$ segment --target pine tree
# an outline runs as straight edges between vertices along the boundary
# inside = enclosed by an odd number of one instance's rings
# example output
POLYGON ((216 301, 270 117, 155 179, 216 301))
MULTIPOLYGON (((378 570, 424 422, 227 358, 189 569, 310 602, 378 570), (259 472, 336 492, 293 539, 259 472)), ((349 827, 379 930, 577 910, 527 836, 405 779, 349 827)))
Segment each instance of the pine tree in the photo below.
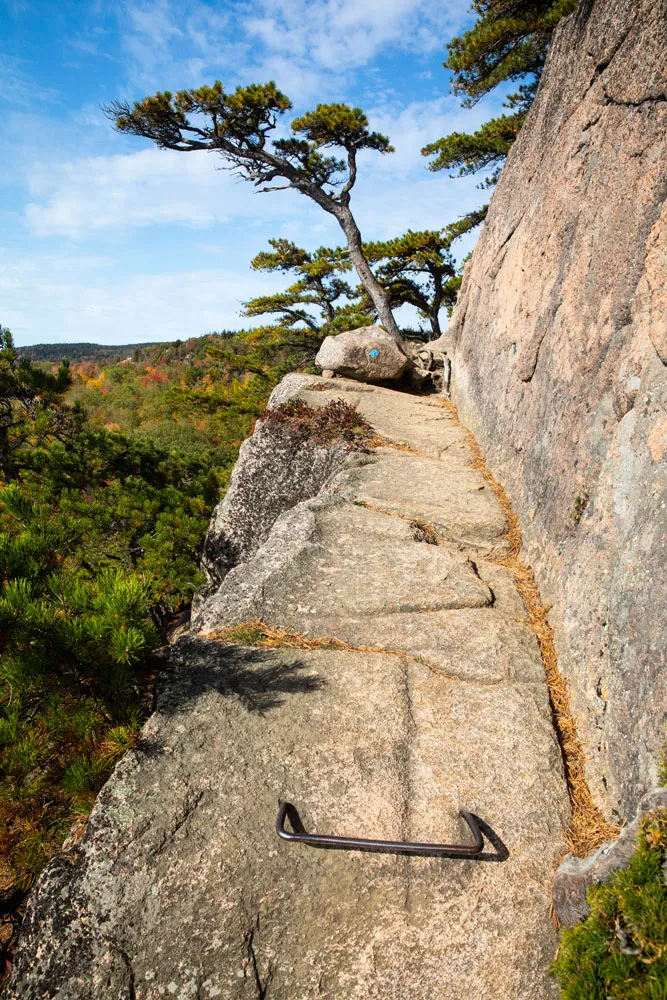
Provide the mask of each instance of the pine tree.
POLYGON ((73 415, 59 405, 61 396, 71 383, 68 361, 64 361, 55 377, 33 366, 29 359, 19 358, 10 331, 0 325, 0 477, 9 480, 16 474, 12 454, 31 438, 38 441, 50 436, 67 436, 74 428, 73 415))
MULTIPOLYGON (((284 341, 285 347, 304 352, 303 358, 295 359, 298 368, 307 357, 312 359, 325 336, 341 330, 370 324, 376 312, 374 304, 362 286, 353 288, 343 276, 352 269, 347 249, 321 247, 312 252, 305 251, 286 239, 269 239, 274 251, 261 251, 251 262, 252 269, 272 272, 279 271, 299 279, 282 292, 252 299, 245 303, 244 315, 251 316, 274 314, 279 315, 279 328, 290 332, 284 341)), ((272 342, 273 350, 278 346, 274 335, 272 342)))
POLYGON ((408 232, 396 239, 363 245, 370 263, 379 265, 375 270, 376 277, 388 291, 393 307, 409 304, 417 308, 422 316, 429 322, 431 335, 435 339, 441 335, 440 312, 443 307, 450 313, 456 301, 461 282, 461 272, 451 252, 452 243, 483 221, 485 212, 483 208, 438 231, 408 232))
POLYGON ((243 316, 254 316, 278 313, 282 327, 291 328, 302 324, 315 335, 328 330, 334 323, 341 299, 352 300, 356 295, 349 283, 339 275, 352 269, 347 253, 340 248, 330 249, 322 247, 312 252, 305 251, 286 239, 269 239, 273 251, 262 251, 253 258, 251 265, 254 270, 273 272, 277 271, 294 276, 298 279, 283 292, 254 298, 244 304, 243 316), (313 315, 313 308, 317 311, 318 315, 313 315))
POLYGON ((291 102, 272 82, 237 88, 233 94, 226 94, 219 80, 212 85, 175 93, 163 92, 134 103, 114 102, 105 109, 118 131, 151 139, 161 148, 186 152, 207 150, 217 152, 239 176, 251 182, 262 192, 289 189, 295 190, 311 199, 337 220, 345 235, 350 260, 375 307, 386 331, 400 343, 401 337, 386 292, 376 279, 364 255, 361 234, 350 208, 351 192, 357 180, 359 152, 366 149, 386 154, 393 151, 388 138, 380 133, 370 131, 367 118, 361 109, 342 104, 323 104, 293 120, 290 126, 294 137, 269 140, 282 116, 292 108, 291 102), (336 149, 342 156, 324 155, 322 150, 336 149), (275 179, 286 182, 274 186, 275 179))
POLYGON ((518 91, 507 98, 504 105, 514 113, 502 115, 487 122, 474 134, 455 133, 429 144, 422 149, 423 156, 436 156, 428 168, 435 171, 457 167, 459 175, 474 174, 483 169, 494 168, 483 186, 490 186, 496 182, 505 159, 522 126, 528 111, 534 99, 553 31, 560 20, 575 9, 576 0, 474 0, 471 10, 478 16, 472 29, 448 42, 448 57, 443 66, 454 71, 453 91, 462 96, 463 107, 471 107, 483 96, 505 81, 521 81, 518 91))

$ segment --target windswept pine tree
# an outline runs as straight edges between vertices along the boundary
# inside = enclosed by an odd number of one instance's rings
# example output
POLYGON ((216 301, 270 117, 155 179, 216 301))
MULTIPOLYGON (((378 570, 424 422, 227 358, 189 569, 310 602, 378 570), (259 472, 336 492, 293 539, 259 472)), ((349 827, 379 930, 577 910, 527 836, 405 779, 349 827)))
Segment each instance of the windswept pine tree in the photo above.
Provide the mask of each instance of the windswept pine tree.
POLYGON ((560 20, 575 9, 576 0, 474 0, 471 9, 477 16, 476 24, 461 36, 453 38, 447 45, 448 53, 444 66, 454 72, 453 92, 462 96, 463 107, 472 107, 485 95, 506 81, 519 82, 518 90, 506 98, 505 105, 511 113, 501 115, 488 121, 474 133, 453 133, 427 145, 422 150, 422 155, 435 157, 429 165, 430 170, 456 169, 460 177, 492 169, 483 186, 491 186, 496 182, 505 159, 521 128, 535 96, 553 32, 560 20))
POLYGON ((401 337, 386 291, 376 279, 364 254, 361 234, 350 207, 351 193, 358 177, 358 154, 365 149, 384 154, 394 152, 388 137, 370 130, 367 117, 361 109, 343 104, 320 104, 314 110, 292 119, 290 138, 270 139, 283 116, 293 108, 290 99, 278 90, 274 82, 239 87, 231 94, 225 93, 221 81, 212 85, 178 92, 160 92, 135 103, 113 102, 104 109, 119 132, 151 139, 160 148, 183 152, 216 151, 240 177, 251 182, 262 192, 291 189, 309 198, 337 220, 346 238, 349 258, 369 296, 386 331, 400 343, 401 337), (322 150, 337 150, 339 155, 324 155, 322 150))
MULTIPOLYGON (((303 336, 300 343, 286 339, 285 343, 295 348, 317 345, 331 332, 370 324, 378 316, 374 304, 363 285, 353 288, 343 276, 352 269, 347 249, 321 247, 310 253, 285 239, 269 239, 273 251, 261 251, 251 262, 254 269, 289 274, 299 279, 283 291, 249 300, 243 308, 246 316, 277 315, 281 329, 303 336)), ((440 313, 443 308, 451 313, 461 282, 461 270, 451 251, 452 244, 480 223, 484 216, 485 208, 472 213, 437 231, 408 232, 393 239, 362 244, 363 250, 377 280, 388 294, 393 309, 408 304, 414 306, 429 323, 431 339, 441 336, 440 313)))

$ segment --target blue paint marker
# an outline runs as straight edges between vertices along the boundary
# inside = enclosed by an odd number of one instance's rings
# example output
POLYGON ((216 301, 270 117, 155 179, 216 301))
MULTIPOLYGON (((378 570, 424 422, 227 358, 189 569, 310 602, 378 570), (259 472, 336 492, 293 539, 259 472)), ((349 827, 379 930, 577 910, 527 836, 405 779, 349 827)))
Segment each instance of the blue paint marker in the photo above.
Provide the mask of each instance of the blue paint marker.
POLYGON ((373 349, 369 351, 369 356, 370 358, 374 358, 378 357, 380 352, 376 349, 373 349))

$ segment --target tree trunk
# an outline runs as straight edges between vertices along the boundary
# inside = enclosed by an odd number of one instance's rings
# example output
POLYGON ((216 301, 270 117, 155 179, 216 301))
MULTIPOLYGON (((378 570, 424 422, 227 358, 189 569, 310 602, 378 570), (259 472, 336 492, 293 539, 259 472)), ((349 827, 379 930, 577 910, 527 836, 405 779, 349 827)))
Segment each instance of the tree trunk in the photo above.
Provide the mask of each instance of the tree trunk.
POLYGON ((368 292, 377 311, 381 324, 390 336, 402 347, 403 339, 392 312, 389 297, 386 291, 376 279, 372 272, 363 252, 361 235, 350 209, 347 205, 336 205, 335 215, 346 237, 350 259, 362 283, 368 292))
POLYGON ((6 483, 10 482, 13 478, 11 465, 9 455, 9 429, 6 425, 0 424, 0 478, 4 477, 6 483))
POLYGON ((442 271, 438 269, 429 269, 434 285, 434 293, 429 313, 429 317, 432 329, 433 339, 438 339, 442 334, 439 318, 439 314, 442 304, 444 296, 443 281, 442 271))

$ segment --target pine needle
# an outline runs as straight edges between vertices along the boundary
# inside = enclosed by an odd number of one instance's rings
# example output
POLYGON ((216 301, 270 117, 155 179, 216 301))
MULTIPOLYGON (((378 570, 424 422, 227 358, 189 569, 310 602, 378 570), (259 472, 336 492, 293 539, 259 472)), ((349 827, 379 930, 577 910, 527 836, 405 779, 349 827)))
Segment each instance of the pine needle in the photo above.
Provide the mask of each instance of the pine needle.
POLYGON ((202 634, 203 638, 227 644, 250 645, 261 648, 290 648, 313 651, 317 650, 380 654, 396 657, 425 667, 440 678, 450 681, 461 680, 458 676, 445 674, 419 657, 412 656, 403 651, 376 646, 354 646, 334 637, 321 637, 313 638, 291 632, 258 619, 253 621, 202 634))
POLYGON ((620 827, 607 823, 594 801, 585 774, 586 757, 570 706, 569 681, 559 672, 553 630, 548 620, 549 608, 542 601, 533 571, 520 557, 522 540, 518 519, 504 490, 489 470, 479 447, 471 432, 460 423, 455 404, 443 400, 442 404, 463 429, 473 457, 470 467, 479 471, 495 494, 506 519, 510 552, 508 556, 495 562, 511 572, 526 610, 526 622, 537 637, 544 666, 554 724, 562 754, 564 769, 572 811, 570 824, 565 834, 565 840, 570 853, 579 857, 584 857, 603 843, 618 836, 620 827))

